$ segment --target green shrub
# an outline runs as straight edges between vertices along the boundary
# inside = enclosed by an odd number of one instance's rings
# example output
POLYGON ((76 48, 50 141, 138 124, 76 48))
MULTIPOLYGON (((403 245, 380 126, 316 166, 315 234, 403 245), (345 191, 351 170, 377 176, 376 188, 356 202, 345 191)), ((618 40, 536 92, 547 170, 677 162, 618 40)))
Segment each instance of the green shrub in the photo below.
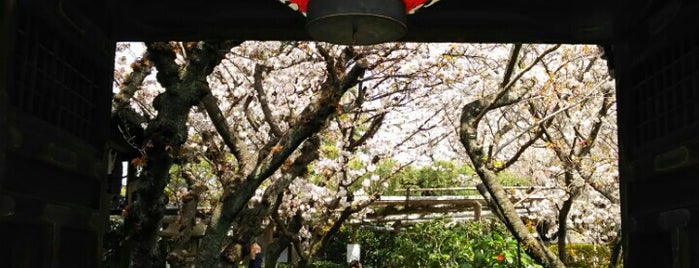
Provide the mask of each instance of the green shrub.
POLYGON ((449 224, 445 221, 437 221, 429 223, 416 225, 398 235, 397 247, 390 258, 398 263, 392 267, 431 267, 440 268, 444 267, 465 268, 494 267, 521 267, 527 267, 533 265, 533 261, 522 249, 518 253, 517 241, 511 237, 502 225, 496 222, 471 222, 459 224, 449 224))
MULTIPOLYGON (((566 244, 567 260, 567 266, 571 268, 599 268, 608 267, 609 264, 610 252, 608 247, 604 245, 580 244, 566 244)), ((552 245, 548 248, 553 252, 558 253, 558 245, 552 245)))
POLYGON ((343 263, 334 258, 338 256, 345 258, 345 247, 353 236, 355 242, 361 245, 363 267, 390 268, 414 267, 457 268, 505 267, 537 267, 529 256, 522 249, 518 250, 517 243, 500 223, 484 221, 454 224, 441 219, 432 222, 415 225, 407 229, 398 232, 376 231, 361 229, 354 230, 354 235, 349 235, 350 229, 340 233, 319 255, 317 259, 335 263, 343 263))
POLYGON ((345 268, 348 266, 345 264, 339 264, 329 261, 314 261, 312 267, 317 268, 345 268))
POLYGON ((503 171, 505 172, 501 172, 497 175, 500 180, 501 184, 505 186, 531 186, 531 182, 529 178, 522 177, 514 173, 503 171))

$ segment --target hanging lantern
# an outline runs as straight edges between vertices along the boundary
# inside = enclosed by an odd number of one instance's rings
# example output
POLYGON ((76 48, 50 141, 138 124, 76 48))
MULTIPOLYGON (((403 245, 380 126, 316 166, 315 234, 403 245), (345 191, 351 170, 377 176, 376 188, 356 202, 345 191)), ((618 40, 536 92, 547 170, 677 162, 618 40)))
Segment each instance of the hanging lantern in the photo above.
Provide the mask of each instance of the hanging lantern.
POLYGON ((369 45, 398 40, 407 33, 407 14, 412 14, 421 7, 433 4, 436 0, 280 0, 296 10, 307 16, 306 29, 310 36, 317 40, 338 44, 351 45, 369 45))

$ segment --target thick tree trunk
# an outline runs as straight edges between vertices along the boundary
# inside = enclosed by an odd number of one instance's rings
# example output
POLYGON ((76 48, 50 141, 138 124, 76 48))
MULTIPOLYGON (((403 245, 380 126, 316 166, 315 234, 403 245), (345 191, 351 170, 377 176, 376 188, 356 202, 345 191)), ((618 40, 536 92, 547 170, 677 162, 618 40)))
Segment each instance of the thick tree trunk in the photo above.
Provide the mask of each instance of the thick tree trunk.
POLYGON ((566 238, 567 240, 567 221, 568 215, 572 207, 575 198, 571 195, 569 198, 564 201, 558 216, 558 225, 559 227, 557 233, 558 242, 557 240, 558 251, 558 257, 563 263, 567 263, 567 254, 566 249, 567 243, 566 238))
POLYGON ((565 174, 565 181, 569 189, 569 196, 563 203, 558 216, 558 223, 559 227, 557 232, 558 242, 557 240, 558 252, 558 256, 560 260, 564 263, 568 263, 567 258, 567 253, 566 249, 567 245, 567 224, 568 216, 570 212, 575 201, 580 194, 581 189, 577 186, 573 185, 573 179, 574 175, 571 167, 565 174))
POLYGON ((460 138, 462 143, 474 166, 476 172, 489 192, 497 210, 501 212, 506 226, 516 239, 521 242, 525 250, 536 262, 541 264, 546 267, 565 267, 555 254, 550 251, 531 234, 520 218, 502 185, 500 183, 495 172, 488 168, 487 158, 482 145, 478 140, 477 129, 480 118, 488 111, 485 109, 493 109, 514 103, 518 99, 507 94, 500 94, 485 97, 468 104, 464 106, 460 121, 460 138))
POLYGON ((193 45, 189 55, 186 71, 181 72, 179 67, 175 62, 176 55, 170 43, 155 42, 148 44, 148 54, 158 70, 157 79, 166 91, 156 97, 153 103, 154 108, 158 111, 157 117, 149 123, 146 130, 144 146, 146 154, 142 156, 143 172, 139 180, 139 189, 136 194, 137 200, 129 208, 126 220, 130 238, 136 243, 132 249, 131 262, 131 267, 152 267, 160 257, 157 250, 158 232, 160 228, 164 212, 165 201, 163 192, 170 179, 169 170, 180 147, 187 140, 187 128, 186 124, 190 108, 201 101, 202 96, 202 87, 209 87, 206 83, 200 81, 206 81, 206 77, 221 60, 223 56, 219 49, 227 51, 232 47, 233 43, 225 43, 225 47, 213 46, 212 43, 200 42, 193 45))
MULTIPOLYGON (((172 161, 163 150, 148 150, 150 157, 148 163, 150 167, 148 171, 142 175, 142 180, 147 177, 151 181, 149 187, 145 187, 137 192, 137 200, 128 211, 126 220, 129 228, 136 231, 130 237, 135 243, 131 253, 131 267, 152 267, 157 262, 158 256, 157 245, 159 226, 164 213, 163 209, 165 204, 162 193, 168 180, 169 167, 172 163, 172 161)), ((140 183, 148 183, 146 182, 140 181, 140 183)))
POLYGON ((176 224, 179 226, 180 234, 175 238, 175 242, 172 249, 169 253, 167 259, 173 267, 187 267, 192 265, 186 261, 190 254, 188 251, 191 241, 192 234, 196 221, 197 208, 199 203, 200 196, 204 192, 206 188, 202 186, 190 186, 190 190, 184 198, 184 203, 179 213, 179 218, 176 224))
MULTIPOLYGON (((499 208, 502 213, 505 220, 505 224, 516 239, 521 242, 524 249, 536 262, 546 267, 565 267, 565 265, 550 251, 537 240, 529 231, 520 218, 502 185, 499 182, 496 174, 490 170, 487 169, 483 163, 474 164, 475 168, 484 184, 488 189, 495 203, 499 208)), ((472 162, 475 157, 471 156, 472 162)), ((483 162, 481 161, 473 161, 476 162, 483 162)))
MULTIPOLYGON (((302 111, 296 124, 291 127, 278 141, 276 147, 281 148, 277 151, 272 152, 261 159, 257 166, 247 177, 240 187, 234 189, 229 186, 225 188, 219 206, 215 208, 206 234, 201 243, 196 262, 198 267, 212 267, 218 259, 223 240, 230 228, 231 224, 254 194, 257 188, 286 162, 288 158, 298 147, 303 142, 323 128, 327 120, 335 111, 341 98, 348 89, 357 84, 358 80, 367 68, 356 64, 342 79, 338 78, 333 67, 329 67, 329 75, 323 86, 320 96, 302 111)), ((335 66, 329 62, 328 66, 335 66)))
MULTIPOLYGON (((269 245, 270 250, 266 256, 265 254, 265 267, 276 267, 277 261, 280 255, 284 250, 295 242, 291 239, 291 235, 299 232, 303 225, 303 219, 300 213, 297 213, 291 220, 285 228, 282 228, 288 233, 283 233, 269 245)), ((297 247, 297 251, 301 248, 297 247)), ((303 254, 303 252, 299 252, 299 254, 303 254)))
POLYGON ((269 244, 266 251, 264 264, 265 262, 265 267, 276 267, 277 263, 277 261, 284 250, 289 243, 289 241, 284 241, 287 239, 281 240, 283 239, 276 239, 274 242, 269 244))

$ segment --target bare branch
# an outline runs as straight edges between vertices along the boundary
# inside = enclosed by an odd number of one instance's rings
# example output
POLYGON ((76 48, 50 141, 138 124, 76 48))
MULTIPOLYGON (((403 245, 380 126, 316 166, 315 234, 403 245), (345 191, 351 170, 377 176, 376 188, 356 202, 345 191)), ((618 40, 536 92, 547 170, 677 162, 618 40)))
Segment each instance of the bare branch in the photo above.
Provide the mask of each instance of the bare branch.
POLYGON ((214 126, 226 145, 237 160, 238 164, 239 170, 243 171, 251 158, 246 148, 244 148, 244 144, 238 139, 238 137, 231 132, 227 122, 217 103, 217 98, 211 94, 210 88, 207 86, 201 89, 207 91, 201 101, 211 119, 214 126))
POLYGON ((279 137, 283 135, 282 131, 277 124, 273 116, 267 100, 266 94, 263 88, 262 83, 263 78, 262 77, 263 73, 267 72, 271 69, 266 66, 260 64, 256 64, 254 71, 254 89, 256 90, 263 114, 266 121, 270 127, 271 133, 276 136, 279 137))
POLYGON ((258 131, 260 126, 258 122, 256 121, 249 108, 249 107, 252 102, 252 97, 247 97, 245 102, 244 103, 243 108, 245 115, 246 119, 250 125, 253 130, 257 132, 258 131))
POLYGON ((500 141, 503 135, 504 135, 510 131, 513 127, 513 125, 509 123, 506 123, 506 124, 498 129, 493 136, 492 142, 490 146, 489 147, 487 156, 488 158, 488 162, 492 160, 494 155, 493 153, 493 149, 500 141))
POLYGON ((510 58, 506 67, 505 73, 504 74, 502 83, 500 84, 500 88, 506 88, 506 87, 510 82, 510 80, 514 71, 514 67, 515 67, 518 60, 519 54, 521 50, 522 46, 522 44, 514 44, 512 49, 510 58))
MULTIPOLYGON (((382 125, 384 117, 385 117, 386 113, 382 113, 375 117, 374 119, 371 123, 368 129, 360 138, 356 140, 352 140, 348 147, 347 145, 347 150, 352 151, 358 147, 359 146, 363 145, 365 142, 376 134, 382 125)), ((352 135, 351 133, 350 136, 352 135)))
POLYGON ((316 47, 319 53, 325 59, 326 65, 326 70, 330 79, 328 80, 333 81, 338 81, 339 79, 337 75, 337 71, 335 68, 335 59, 329 53, 322 45, 317 45, 316 47))
MULTIPOLYGON (((484 116, 486 112, 492 110, 494 105, 499 102, 499 100, 505 96, 519 79, 526 73, 530 70, 537 64, 547 55, 553 52, 559 48, 560 44, 551 47, 543 52, 528 66, 515 75, 508 83, 503 83, 505 86, 502 87, 495 97, 486 108, 482 110, 480 114, 475 118, 478 122, 484 116)), ((513 49, 512 56, 511 54, 510 62, 517 59, 520 50, 513 49)))
POLYGON ((526 129, 511 139, 506 142, 496 150, 496 153, 500 151, 511 144, 513 142, 523 135, 530 132, 530 131, 536 127, 540 126, 549 120, 553 119, 557 115, 583 103, 584 99, 572 104, 571 104, 556 111, 539 120, 535 123, 531 125, 526 129))
POLYGON ((509 167, 515 163, 523 153, 537 141, 543 135, 543 131, 538 131, 531 137, 524 144, 520 146, 516 153, 507 161, 500 168, 496 168, 496 172, 501 171, 509 167))
POLYGON ((592 145, 596 140, 603 124, 603 118, 608 115, 608 111, 613 104, 613 100, 614 96, 613 90, 609 87, 603 86, 602 104, 599 109, 597 113, 595 122, 592 127, 590 131, 584 141, 584 145, 580 151, 577 154, 578 157, 583 156, 589 154, 592 145))
POLYGON ((113 114, 118 112, 128 105, 129 101, 134 95, 136 91, 140 90, 146 77, 151 74, 153 63, 149 58, 149 54, 146 52, 142 57, 131 64, 132 71, 123 81, 119 86, 120 92, 113 97, 113 114))

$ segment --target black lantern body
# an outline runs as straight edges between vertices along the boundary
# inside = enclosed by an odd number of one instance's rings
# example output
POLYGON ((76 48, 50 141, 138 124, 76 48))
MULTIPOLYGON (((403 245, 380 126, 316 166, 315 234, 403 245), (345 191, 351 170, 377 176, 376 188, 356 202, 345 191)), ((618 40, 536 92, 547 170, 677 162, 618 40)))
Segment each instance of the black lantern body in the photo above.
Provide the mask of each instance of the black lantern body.
POLYGON ((369 45, 398 40, 406 34, 407 28, 405 6, 401 0, 311 0, 308 4, 306 29, 310 36, 317 40, 338 44, 349 45, 369 45))

